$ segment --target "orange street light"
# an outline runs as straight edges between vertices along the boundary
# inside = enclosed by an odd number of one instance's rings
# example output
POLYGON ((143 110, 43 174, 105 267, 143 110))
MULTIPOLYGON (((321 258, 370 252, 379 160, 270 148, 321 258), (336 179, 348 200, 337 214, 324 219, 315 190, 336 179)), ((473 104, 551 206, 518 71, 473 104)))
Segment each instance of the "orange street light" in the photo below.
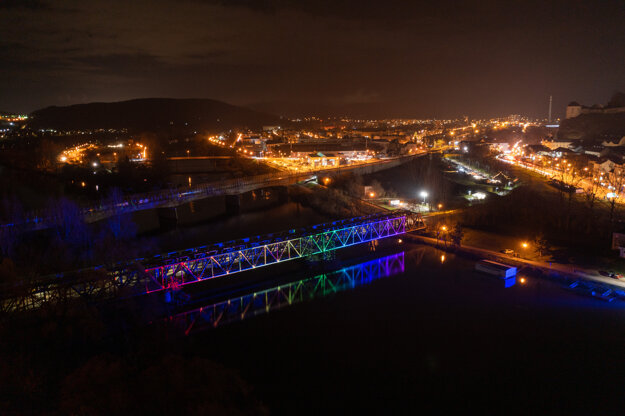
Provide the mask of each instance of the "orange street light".
POLYGON ((521 245, 523 248, 527 248, 528 247, 528 243, 526 242, 522 242, 521 245))

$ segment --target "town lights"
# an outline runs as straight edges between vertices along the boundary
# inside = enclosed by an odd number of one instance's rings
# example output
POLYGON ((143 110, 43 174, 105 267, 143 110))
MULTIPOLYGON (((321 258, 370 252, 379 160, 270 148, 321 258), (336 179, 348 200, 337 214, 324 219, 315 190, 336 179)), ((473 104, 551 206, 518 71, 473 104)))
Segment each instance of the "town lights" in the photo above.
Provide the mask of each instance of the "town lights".
POLYGON ((370 198, 374 198, 375 197, 375 193, 374 192, 370 192, 369 194, 370 198))

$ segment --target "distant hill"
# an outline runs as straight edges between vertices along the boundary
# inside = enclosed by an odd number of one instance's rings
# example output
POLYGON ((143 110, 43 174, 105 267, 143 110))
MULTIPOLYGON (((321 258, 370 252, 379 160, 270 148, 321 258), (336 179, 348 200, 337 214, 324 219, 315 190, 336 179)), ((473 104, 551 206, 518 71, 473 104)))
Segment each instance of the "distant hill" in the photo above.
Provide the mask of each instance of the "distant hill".
POLYGON ((173 128, 177 131, 220 131, 240 127, 258 128, 264 125, 274 125, 280 123, 280 117, 210 99, 184 99, 148 98, 118 102, 81 104, 62 107, 53 106, 35 111, 30 116, 28 127, 35 129, 75 130, 86 129, 120 129, 125 128, 131 131, 141 131, 162 132, 173 128))
POLYGON ((597 142, 612 139, 619 139, 625 135, 625 113, 617 113, 615 114, 582 114, 576 117, 563 120, 560 124, 558 131, 558 138, 566 140, 582 139, 586 141, 597 142))

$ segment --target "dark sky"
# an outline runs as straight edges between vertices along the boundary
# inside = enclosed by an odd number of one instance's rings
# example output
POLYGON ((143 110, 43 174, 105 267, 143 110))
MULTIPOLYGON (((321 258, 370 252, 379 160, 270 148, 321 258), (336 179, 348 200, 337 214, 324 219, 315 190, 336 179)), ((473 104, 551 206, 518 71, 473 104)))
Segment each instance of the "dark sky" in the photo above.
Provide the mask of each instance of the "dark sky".
POLYGON ((299 111, 329 111, 361 113, 371 116, 450 117, 465 114, 475 117, 517 113, 532 116, 546 116, 549 95, 553 93, 555 114, 562 114, 567 101, 576 100, 586 104, 605 103, 615 90, 625 90, 625 0, 512 1, 356 1, 224 0, 220 1, 184 0, 0 0, 0 110, 29 112, 40 107, 98 101, 112 101, 143 97, 214 98, 237 104, 273 109, 287 115, 299 111))

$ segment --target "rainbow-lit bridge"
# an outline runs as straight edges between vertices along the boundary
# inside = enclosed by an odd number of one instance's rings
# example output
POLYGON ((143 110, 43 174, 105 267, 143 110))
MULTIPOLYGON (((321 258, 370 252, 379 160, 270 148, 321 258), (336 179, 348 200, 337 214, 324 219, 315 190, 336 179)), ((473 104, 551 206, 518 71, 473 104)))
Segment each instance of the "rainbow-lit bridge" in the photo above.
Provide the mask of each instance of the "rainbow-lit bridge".
POLYGON ((179 257, 171 256, 159 264, 145 268, 147 293, 168 289, 175 289, 184 285, 287 261, 323 253, 388 237, 397 236, 413 230, 425 229, 425 225, 420 215, 404 211, 396 213, 353 218, 314 226, 299 231, 291 230, 278 236, 248 238, 230 245, 221 244, 193 249, 179 257))
POLYGON ((420 214, 404 211, 394 212, 346 219, 299 229, 293 229, 274 234, 252 237, 172 252, 147 258, 139 258, 110 265, 105 265, 47 276, 27 283, 0 287, 0 309, 7 311, 28 310, 38 308, 48 302, 73 297, 94 297, 98 299, 147 294, 155 292, 176 290, 186 285, 220 277, 228 277, 246 271, 315 255, 403 234, 407 232, 425 229, 425 224, 420 214))

